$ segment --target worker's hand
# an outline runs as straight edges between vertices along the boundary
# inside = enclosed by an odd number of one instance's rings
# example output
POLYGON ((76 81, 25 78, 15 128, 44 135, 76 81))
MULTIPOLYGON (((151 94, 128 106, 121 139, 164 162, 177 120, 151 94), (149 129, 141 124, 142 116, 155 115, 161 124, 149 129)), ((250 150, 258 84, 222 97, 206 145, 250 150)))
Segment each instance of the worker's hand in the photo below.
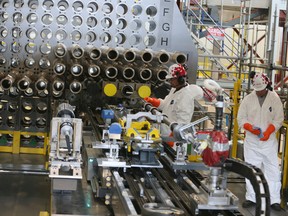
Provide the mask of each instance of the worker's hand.
POLYGON ((261 131, 260 129, 256 128, 255 128, 249 123, 245 123, 243 127, 244 129, 254 134, 254 135, 258 135, 256 136, 260 135, 261 131))
POLYGON ((259 139, 262 141, 267 141, 272 133, 275 131, 275 126, 272 124, 271 123, 263 134, 264 135, 263 138, 259 139))
MULTIPOLYGON (((174 145, 174 142, 172 141, 168 141, 170 142, 166 142, 172 149, 174 145)), ((173 132, 171 132, 169 136, 169 137, 173 137, 173 132)))
POLYGON ((160 103, 160 100, 156 98, 147 97, 143 99, 148 103, 149 103, 153 106, 155 107, 159 107, 160 103))

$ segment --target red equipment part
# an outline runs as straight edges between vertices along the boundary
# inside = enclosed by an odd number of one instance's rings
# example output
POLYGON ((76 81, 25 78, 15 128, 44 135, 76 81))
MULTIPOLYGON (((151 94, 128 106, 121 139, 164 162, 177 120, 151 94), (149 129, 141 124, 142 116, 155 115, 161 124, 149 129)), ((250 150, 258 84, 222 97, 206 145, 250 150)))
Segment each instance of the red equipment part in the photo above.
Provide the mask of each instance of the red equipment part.
POLYGON ((217 131, 215 130, 210 133, 210 139, 208 140, 209 144, 206 149, 203 150, 202 155, 201 154, 204 164, 211 167, 219 166, 228 158, 229 154, 229 141, 224 131, 217 131))

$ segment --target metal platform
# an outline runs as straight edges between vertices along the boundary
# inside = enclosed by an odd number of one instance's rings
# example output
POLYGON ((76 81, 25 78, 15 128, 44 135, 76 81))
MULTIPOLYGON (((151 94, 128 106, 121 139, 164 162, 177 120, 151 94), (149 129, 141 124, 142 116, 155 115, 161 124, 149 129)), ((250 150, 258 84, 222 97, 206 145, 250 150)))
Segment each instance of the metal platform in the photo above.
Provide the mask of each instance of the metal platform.
MULTIPOLYGON (((95 200, 92 193, 91 188, 87 183, 85 175, 81 182, 79 179, 76 192, 65 193, 55 192, 51 194, 51 183, 47 173, 47 175, 44 174, 44 167, 43 163, 45 158, 41 155, 29 155, 25 154, 15 155, 8 153, 0 153, 0 168, 9 168, 11 172, 0 172, 0 191, 1 215, 18 216, 38 216, 40 211, 45 211, 49 212, 52 208, 52 215, 113 215, 112 211, 104 205, 102 201, 95 200), (29 167, 30 172, 27 172, 29 167), (22 167, 22 174, 20 167, 22 167), (31 171, 34 169, 35 173, 31 171)), ((239 209, 242 214, 246 216, 253 216, 255 212, 254 207, 243 209, 241 205, 244 199, 245 184, 244 179, 239 178, 233 174, 229 175, 228 187, 239 199, 239 209)), ((282 212, 277 212, 271 209, 271 216, 286 216, 288 213, 283 210, 282 212)))

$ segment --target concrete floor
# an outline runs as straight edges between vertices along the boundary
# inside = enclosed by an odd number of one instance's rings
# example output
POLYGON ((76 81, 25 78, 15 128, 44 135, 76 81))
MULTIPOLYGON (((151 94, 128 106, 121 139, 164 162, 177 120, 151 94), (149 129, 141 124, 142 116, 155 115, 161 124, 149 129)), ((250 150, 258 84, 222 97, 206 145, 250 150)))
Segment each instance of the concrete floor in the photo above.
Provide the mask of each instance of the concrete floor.
MULTIPOLYGON (((49 177, 47 175, 31 174, 21 174, 17 173, 13 174, 0 172, 0 208, 1 206, 0 216, 38 216, 41 211, 50 211, 50 206, 57 206, 53 213, 68 213, 80 215, 111 215, 102 203, 97 203, 91 194, 91 190, 87 184, 86 180, 82 181, 78 186, 82 190, 77 192, 77 199, 71 199, 71 196, 67 195, 61 195, 64 199, 64 201, 57 205, 55 201, 60 196, 54 193, 51 200, 50 186, 51 184, 49 177), (70 204, 73 208, 67 210, 64 205, 70 206, 70 204)), ((0 153, 0 170, 7 167, 15 170, 35 168, 39 173, 44 167, 43 163, 46 159, 42 156, 28 155, 15 155, 0 153), (33 160, 33 165, 29 164, 33 160)), ((239 199, 239 209, 242 214, 246 216, 251 216, 255 215, 255 208, 244 209, 240 206, 244 199, 245 186, 244 179, 240 179, 240 182, 236 183, 229 183, 228 187, 239 199)), ((276 212, 271 210, 271 216, 288 216, 288 211, 276 212)))
POLYGON ((0 215, 7 216, 38 216, 41 211, 48 211, 50 207, 50 185, 48 177, 40 176, 24 175, 20 175, 0 174, 0 201, 1 211, 0 215))
MULTIPOLYGON (((254 216, 255 214, 255 207, 252 207, 245 209, 242 208, 242 203, 245 199, 245 183, 236 183, 238 184, 232 183, 233 184, 229 183, 228 186, 229 190, 236 195, 239 199, 239 207, 238 205, 239 210, 243 215, 248 216, 254 216)), ((288 211, 286 210, 280 211, 282 212, 275 211, 271 209, 271 211, 270 216, 288 216, 288 211)))
POLYGON ((39 155, 19 154, 1 153, 0 156, 0 202, 1 210, 0 215, 7 216, 38 216, 40 211, 46 211, 50 209, 50 181, 46 171, 45 170, 45 156, 39 155), (24 173, 26 174, 19 174, 24 173))

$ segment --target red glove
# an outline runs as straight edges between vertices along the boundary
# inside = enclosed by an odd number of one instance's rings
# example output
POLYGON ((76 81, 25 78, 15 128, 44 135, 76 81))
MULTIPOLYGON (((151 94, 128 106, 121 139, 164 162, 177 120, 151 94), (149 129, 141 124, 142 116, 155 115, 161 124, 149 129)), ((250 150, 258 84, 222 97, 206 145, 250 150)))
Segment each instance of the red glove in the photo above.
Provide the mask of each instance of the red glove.
POLYGON ((275 131, 275 126, 273 124, 269 124, 268 128, 266 130, 263 134, 264 136, 259 140, 263 141, 267 141, 272 133, 275 131))
POLYGON ((156 98, 147 97, 143 99, 148 103, 149 103, 153 106, 155 107, 159 107, 160 103, 160 100, 156 98))
MULTIPOLYGON (((172 141, 168 141, 170 142, 165 142, 172 148, 174 146, 174 142, 172 141)), ((173 132, 171 132, 169 136, 169 137, 173 137, 173 132)))
POLYGON ((253 126, 249 123, 245 123, 243 127, 244 129, 258 136, 259 134, 260 136, 261 131, 258 129, 253 129, 253 126))

